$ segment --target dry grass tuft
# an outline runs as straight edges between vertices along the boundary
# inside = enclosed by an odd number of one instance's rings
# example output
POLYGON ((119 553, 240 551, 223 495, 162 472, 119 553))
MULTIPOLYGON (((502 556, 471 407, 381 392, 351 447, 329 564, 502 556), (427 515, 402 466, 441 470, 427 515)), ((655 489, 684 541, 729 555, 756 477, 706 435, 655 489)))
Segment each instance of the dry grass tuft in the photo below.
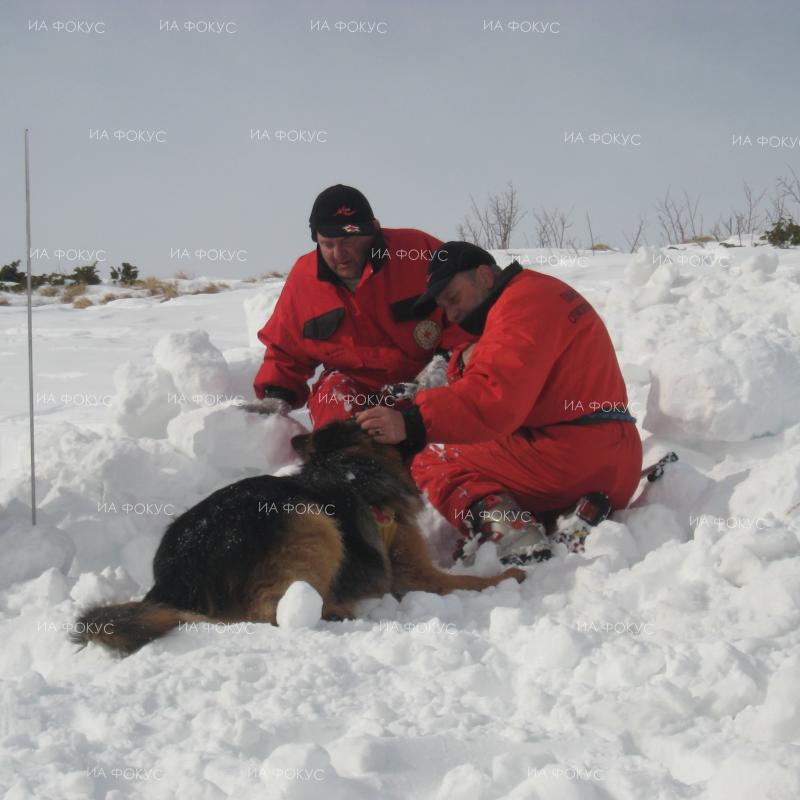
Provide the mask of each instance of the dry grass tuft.
POLYGON ((176 281, 165 281, 153 276, 149 276, 138 283, 139 286, 147 291, 150 296, 161 296, 163 301, 173 299, 178 296, 178 289, 176 281))
POLYGON ((217 293, 224 290, 230 289, 229 284, 212 282, 198 289, 194 290, 189 294, 193 295, 207 293, 217 293))
POLYGON ((85 294, 87 288, 87 284, 76 283, 68 286, 64 289, 61 298, 61 303, 70 303, 80 296, 85 294))

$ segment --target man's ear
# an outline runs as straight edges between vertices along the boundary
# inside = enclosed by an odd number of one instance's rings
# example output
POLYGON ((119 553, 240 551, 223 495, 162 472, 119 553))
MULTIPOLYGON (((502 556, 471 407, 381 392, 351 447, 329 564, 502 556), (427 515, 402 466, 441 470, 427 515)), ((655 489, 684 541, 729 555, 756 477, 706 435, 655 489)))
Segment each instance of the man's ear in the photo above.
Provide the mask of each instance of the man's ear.
POLYGON ((310 454, 312 438, 312 434, 301 434, 293 437, 290 443, 294 450, 305 460, 310 454))
POLYGON ((478 268, 478 273, 480 276, 480 285, 483 290, 490 290, 495 287, 496 279, 495 273, 489 265, 480 265, 478 268))

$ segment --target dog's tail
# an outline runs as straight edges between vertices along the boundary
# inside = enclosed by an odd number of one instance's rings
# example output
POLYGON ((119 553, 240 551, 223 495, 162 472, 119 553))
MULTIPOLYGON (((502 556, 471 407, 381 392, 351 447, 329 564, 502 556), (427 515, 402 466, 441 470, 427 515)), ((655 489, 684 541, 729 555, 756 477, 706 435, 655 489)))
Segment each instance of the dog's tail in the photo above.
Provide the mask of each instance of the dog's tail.
POLYGON ((91 642, 96 642, 115 652, 126 656, 132 654, 146 644, 168 633, 181 623, 209 619, 197 614, 144 600, 112 605, 100 605, 91 607, 82 613, 76 622, 70 638, 73 643, 84 646, 91 642))

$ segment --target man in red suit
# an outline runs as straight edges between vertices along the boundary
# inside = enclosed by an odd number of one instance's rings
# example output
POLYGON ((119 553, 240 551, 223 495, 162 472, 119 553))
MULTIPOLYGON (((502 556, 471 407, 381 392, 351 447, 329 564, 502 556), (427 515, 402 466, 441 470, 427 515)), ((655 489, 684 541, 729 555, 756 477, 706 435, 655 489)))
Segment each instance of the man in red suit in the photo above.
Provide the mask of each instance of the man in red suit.
POLYGON ((324 190, 315 200, 309 222, 316 249, 300 257, 290 272, 273 313, 258 335, 266 347, 265 357, 253 383, 258 402, 249 404, 246 409, 262 413, 285 412, 307 404, 315 428, 337 419, 346 419, 365 407, 401 405, 389 385, 412 381, 419 371, 429 363, 437 348, 446 349, 475 339, 448 322, 441 309, 434 307, 420 317, 415 311, 415 304, 426 288, 426 267, 441 241, 417 229, 382 229, 365 196, 357 189, 339 184, 324 190), (323 368, 310 390, 307 384, 319 366, 323 368))
POLYGON ((625 508, 639 482, 642 454, 640 436, 628 411, 627 391, 610 337, 599 315, 577 291, 558 279, 513 264, 500 270, 491 254, 467 242, 447 242, 434 255, 428 267, 428 289, 416 305, 421 314, 437 305, 468 333, 479 337, 477 343, 456 347, 449 366, 448 385, 417 393, 413 405, 401 411, 385 408, 366 409, 356 416, 362 427, 382 443, 405 443, 405 450, 418 453, 412 464, 412 475, 434 505, 464 535, 456 550, 456 557, 472 552, 485 540, 495 541, 499 558, 509 564, 550 557, 549 543, 538 515, 571 507, 583 496, 606 497, 611 508, 625 508))

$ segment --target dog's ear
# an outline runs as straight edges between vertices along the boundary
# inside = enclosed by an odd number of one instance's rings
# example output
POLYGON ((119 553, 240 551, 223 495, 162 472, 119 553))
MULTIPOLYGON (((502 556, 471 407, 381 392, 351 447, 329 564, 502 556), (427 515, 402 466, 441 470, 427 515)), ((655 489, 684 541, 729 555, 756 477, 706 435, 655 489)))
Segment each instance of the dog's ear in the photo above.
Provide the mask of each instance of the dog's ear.
POLYGON ((301 434, 293 437, 290 443, 293 448, 303 459, 307 459, 310 455, 312 442, 313 438, 313 434, 301 434))

